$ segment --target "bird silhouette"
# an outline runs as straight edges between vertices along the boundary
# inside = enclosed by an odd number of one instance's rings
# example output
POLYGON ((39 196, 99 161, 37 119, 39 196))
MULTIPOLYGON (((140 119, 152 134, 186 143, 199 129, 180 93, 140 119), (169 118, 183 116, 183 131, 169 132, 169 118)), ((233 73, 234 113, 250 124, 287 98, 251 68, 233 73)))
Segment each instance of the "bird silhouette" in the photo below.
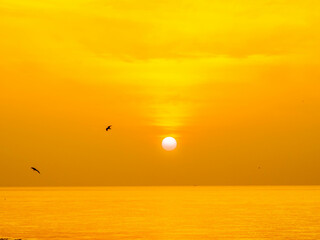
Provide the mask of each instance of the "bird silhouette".
POLYGON ((32 170, 38 172, 40 175, 40 171, 33 167, 31 167, 32 170))
POLYGON ((106 131, 111 130, 111 126, 113 125, 109 125, 106 129, 106 131))

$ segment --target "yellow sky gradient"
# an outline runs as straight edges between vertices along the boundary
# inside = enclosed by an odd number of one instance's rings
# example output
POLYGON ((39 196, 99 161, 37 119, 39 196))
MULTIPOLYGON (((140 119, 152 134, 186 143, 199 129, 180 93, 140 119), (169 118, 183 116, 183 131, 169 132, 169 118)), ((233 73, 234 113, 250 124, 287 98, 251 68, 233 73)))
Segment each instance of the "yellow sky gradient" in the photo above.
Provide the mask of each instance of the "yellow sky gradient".
POLYGON ((183 1, 111 0, 104 1, 32 0, 0 0, 0 182, 0 186, 77 185, 186 185, 249 184, 320 184, 320 44, 320 3, 316 1, 278 0, 183 1), (161 148, 161 139, 167 136, 174 136, 179 144, 176 150, 168 153, 161 148), (39 177, 29 170, 30 166, 37 167, 42 173, 39 177), (105 126, 113 124, 112 131, 105 133, 105 126))

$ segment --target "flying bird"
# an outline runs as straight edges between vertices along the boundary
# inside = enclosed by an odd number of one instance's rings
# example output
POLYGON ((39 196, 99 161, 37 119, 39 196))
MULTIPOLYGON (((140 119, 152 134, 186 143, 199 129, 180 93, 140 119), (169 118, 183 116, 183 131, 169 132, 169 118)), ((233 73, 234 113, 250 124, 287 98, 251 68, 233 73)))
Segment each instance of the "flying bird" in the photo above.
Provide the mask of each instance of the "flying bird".
POLYGON ((38 172, 40 175, 40 171, 33 167, 31 167, 32 170, 38 172))
POLYGON ((106 129, 106 131, 111 130, 111 126, 113 125, 109 125, 106 129))

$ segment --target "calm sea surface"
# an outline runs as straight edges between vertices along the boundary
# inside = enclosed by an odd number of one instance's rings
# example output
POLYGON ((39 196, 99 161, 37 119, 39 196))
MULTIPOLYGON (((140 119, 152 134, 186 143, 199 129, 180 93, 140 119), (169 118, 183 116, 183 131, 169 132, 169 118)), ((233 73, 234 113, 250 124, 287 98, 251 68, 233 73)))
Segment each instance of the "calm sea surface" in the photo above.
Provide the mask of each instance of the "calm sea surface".
POLYGON ((0 238, 4 237, 28 239, 93 239, 116 240, 133 239, 164 240, 229 239, 259 239, 320 240, 320 186, 280 187, 122 187, 54 188, 0 188, 0 238))

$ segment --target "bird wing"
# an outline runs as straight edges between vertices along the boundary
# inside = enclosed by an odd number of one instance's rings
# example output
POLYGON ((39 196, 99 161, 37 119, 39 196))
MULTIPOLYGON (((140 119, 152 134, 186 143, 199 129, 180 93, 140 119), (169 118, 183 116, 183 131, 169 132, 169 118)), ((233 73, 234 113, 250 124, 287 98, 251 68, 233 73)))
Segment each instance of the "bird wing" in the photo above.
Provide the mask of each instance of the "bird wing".
POLYGON ((31 167, 31 169, 39 173, 40 175, 40 171, 33 167, 31 167))

